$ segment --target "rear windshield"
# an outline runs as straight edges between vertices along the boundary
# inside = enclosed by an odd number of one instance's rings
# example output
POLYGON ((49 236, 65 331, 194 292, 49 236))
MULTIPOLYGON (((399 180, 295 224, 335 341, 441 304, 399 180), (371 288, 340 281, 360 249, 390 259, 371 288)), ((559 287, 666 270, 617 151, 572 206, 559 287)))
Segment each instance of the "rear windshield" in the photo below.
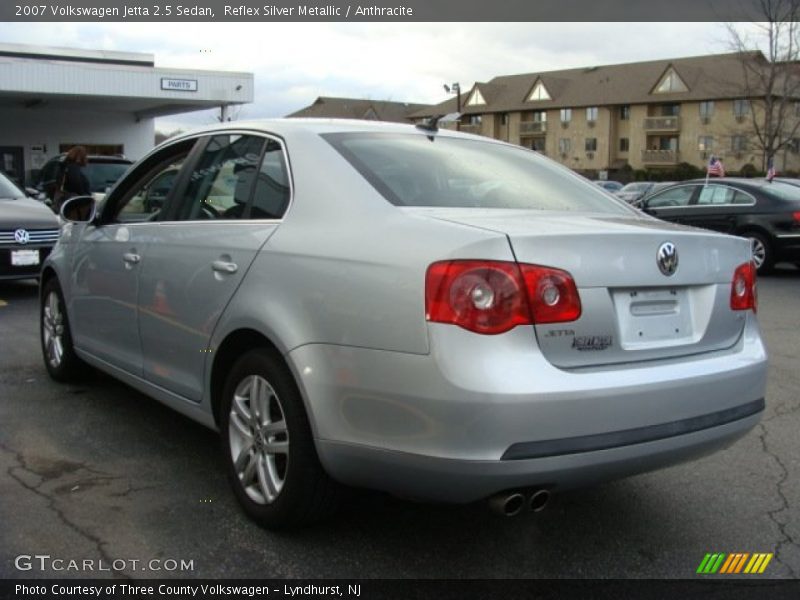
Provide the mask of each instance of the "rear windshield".
POLYGON ((97 192, 104 193, 106 189, 116 183, 131 165, 127 163, 99 162, 92 163, 90 162, 86 170, 92 192, 97 192))
POLYGON ((780 198, 790 200, 800 201, 800 187, 787 183, 776 181, 764 182, 759 185, 762 191, 772 194, 780 198))
POLYGON ((323 135, 388 201, 397 206, 432 207, 470 207, 592 212, 630 214, 631 210, 583 178, 529 150, 490 142, 443 136, 431 137, 414 134, 339 133, 323 135))
POLYGON ((23 197, 22 191, 12 182, 1 173, 0 174, 0 198, 18 198, 23 197))

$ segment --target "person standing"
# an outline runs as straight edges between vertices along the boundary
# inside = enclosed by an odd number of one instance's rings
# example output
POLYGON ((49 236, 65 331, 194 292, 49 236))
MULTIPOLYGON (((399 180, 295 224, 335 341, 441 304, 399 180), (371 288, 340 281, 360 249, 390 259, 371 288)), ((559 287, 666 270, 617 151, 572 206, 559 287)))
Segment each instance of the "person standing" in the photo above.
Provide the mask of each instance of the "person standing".
POLYGON ((90 183, 84 169, 88 162, 88 157, 86 147, 78 145, 73 147, 68 151, 60 169, 58 180, 59 184, 54 194, 53 203, 54 212, 59 213, 62 204, 71 197, 91 194, 90 183))

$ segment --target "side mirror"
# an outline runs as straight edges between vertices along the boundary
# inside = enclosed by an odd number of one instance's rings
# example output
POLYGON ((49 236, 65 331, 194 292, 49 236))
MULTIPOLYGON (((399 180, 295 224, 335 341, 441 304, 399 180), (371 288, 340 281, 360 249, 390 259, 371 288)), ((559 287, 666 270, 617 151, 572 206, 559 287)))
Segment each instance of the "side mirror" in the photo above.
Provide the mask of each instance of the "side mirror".
POLYGON ((65 201, 62 205, 60 211, 61 217, 65 220, 70 222, 87 223, 94 221, 96 214, 96 202, 92 196, 76 196, 65 201))

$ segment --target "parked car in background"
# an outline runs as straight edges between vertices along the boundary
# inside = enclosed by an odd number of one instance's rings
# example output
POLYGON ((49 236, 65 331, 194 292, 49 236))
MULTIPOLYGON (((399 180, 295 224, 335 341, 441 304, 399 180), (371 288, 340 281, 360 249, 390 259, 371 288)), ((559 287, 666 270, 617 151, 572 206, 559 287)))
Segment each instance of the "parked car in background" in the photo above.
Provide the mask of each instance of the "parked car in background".
POLYGON ((40 202, 27 197, 6 175, 0 174, 0 280, 35 278, 39 276, 41 264, 49 254, 59 235, 59 221, 52 211, 40 202))
POLYGON ((760 273, 768 272, 776 262, 786 261, 800 263, 800 187, 776 180, 724 178, 707 181, 700 179, 679 183, 649 196, 642 204, 642 209, 661 219, 749 238, 753 246, 753 258, 760 273))
POLYGON ((615 193, 621 190, 623 186, 623 184, 617 181, 609 180, 597 180, 593 183, 612 193, 615 193))
POLYGON ((41 286, 41 344, 45 366, 54 380, 70 380, 85 362, 109 373, 197 421, 220 431, 224 464, 236 498, 250 517, 269 527, 285 527, 322 517, 336 505, 340 483, 383 490, 405 497, 460 503, 492 498, 490 504, 505 515, 544 508, 550 493, 665 466, 723 448, 757 424, 765 407, 766 356, 756 319, 755 274, 747 240, 668 224, 641 213, 534 151, 429 125, 290 119, 228 123, 172 138, 136 164, 111 191, 99 215, 90 196, 68 199, 61 211, 70 222, 44 267, 41 286), (160 209, 145 211, 144 200, 154 181, 174 171, 160 209))
POLYGON ((630 204, 634 203, 646 195, 655 184, 652 182, 631 182, 622 187, 616 194, 620 198, 630 204))
MULTIPOLYGON (((89 155, 85 171, 89 181, 92 194, 98 202, 102 200, 109 188, 114 185, 133 163, 130 159, 120 156, 89 155)), ((49 204, 52 200, 54 191, 59 183, 57 179, 60 172, 60 166, 64 161, 66 154, 61 154, 48 160, 42 168, 36 188, 43 196, 43 200, 49 204)))

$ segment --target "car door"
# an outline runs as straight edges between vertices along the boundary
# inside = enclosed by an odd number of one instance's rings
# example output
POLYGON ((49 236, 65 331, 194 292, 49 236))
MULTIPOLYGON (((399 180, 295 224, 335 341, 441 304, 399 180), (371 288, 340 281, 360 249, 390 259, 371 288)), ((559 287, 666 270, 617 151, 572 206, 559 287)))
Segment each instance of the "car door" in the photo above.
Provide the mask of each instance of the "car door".
POLYGON ((684 223, 691 210, 690 204, 693 197, 697 191, 698 185, 689 184, 666 189, 660 192, 654 194, 645 200, 642 207, 644 211, 660 219, 680 223, 684 223))
POLYGON ((289 202, 290 192, 288 170, 282 143, 275 138, 253 134, 225 133, 208 137, 193 164, 180 177, 183 186, 161 222, 153 229, 142 268, 138 299, 144 375, 147 380, 193 401, 201 401, 206 352, 214 327, 261 247, 275 230, 289 202))
POLYGON ((755 203, 755 199, 747 193, 724 184, 710 183, 701 187, 684 221, 688 225, 725 233, 734 233, 737 228, 737 215, 746 210, 755 203))
POLYGON ((72 334, 77 347, 116 367, 138 376, 142 375, 142 358, 140 341, 137 302, 139 294, 139 274, 147 246, 153 235, 152 229, 158 225, 152 221, 160 215, 145 210, 144 203, 151 181, 158 180, 162 172, 179 168, 189 154, 196 140, 189 140, 172 146, 149 157, 121 182, 108 199, 97 223, 85 226, 76 250, 71 275, 71 304, 72 334))

